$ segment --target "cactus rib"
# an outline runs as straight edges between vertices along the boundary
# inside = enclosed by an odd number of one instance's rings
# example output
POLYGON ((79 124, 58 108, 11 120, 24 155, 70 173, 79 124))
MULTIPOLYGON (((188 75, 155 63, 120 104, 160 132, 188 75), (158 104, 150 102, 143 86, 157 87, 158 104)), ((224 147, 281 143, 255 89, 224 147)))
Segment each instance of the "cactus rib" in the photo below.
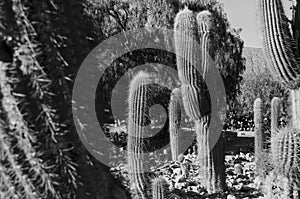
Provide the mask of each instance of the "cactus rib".
POLYGON ((298 55, 297 46, 296 41, 293 39, 288 26, 288 18, 284 15, 283 6, 281 0, 259 0, 261 12, 262 28, 263 37, 264 49, 268 62, 268 66, 271 67, 271 71, 275 73, 275 76, 279 77, 283 83, 292 88, 297 88, 300 84, 300 59, 298 55))

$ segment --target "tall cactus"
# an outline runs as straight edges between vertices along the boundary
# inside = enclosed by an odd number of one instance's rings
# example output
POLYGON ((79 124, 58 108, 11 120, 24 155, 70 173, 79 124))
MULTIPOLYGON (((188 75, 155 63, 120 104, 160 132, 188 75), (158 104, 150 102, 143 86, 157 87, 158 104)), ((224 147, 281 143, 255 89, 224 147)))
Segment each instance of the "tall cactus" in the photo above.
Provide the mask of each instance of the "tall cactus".
POLYGON ((160 177, 157 178, 153 179, 152 186, 152 198, 155 199, 164 199, 168 198, 168 188, 169 190, 167 182, 162 178, 160 177))
POLYGON ((274 97, 271 102, 271 134, 277 133, 275 132, 278 130, 278 126, 279 112, 280 102, 280 98, 276 97, 274 97))
POLYGON ((260 160, 263 149, 264 139, 263 129, 263 125, 262 106, 262 100, 259 98, 257 98, 254 103, 254 116, 255 134, 255 151, 256 161, 255 159, 256 165, 256 170, 257 174, 260 174, 262 170, 262 166, 261 164, 262 162, 261 159, 260 160))
MULTIPOLYGON (((300 88, 299 90, 300 82, 300 59, 299 48, 298 44, 299 40, 298 36, 300 23, 296 24, 296 22, 299 22, 299 18, 295 17, 293 26, 294 32, 293 36, 289 27, 289 22, 287 18, 284 14, 283 6, 281 0, 259 0, 263 38, 263 42, 264 52, 268 61, 268 65, 275 76, 279 78, 287 87, 291 89, 291 94, 293 121, 293 126, 296 128, 300 128, 300 88)), ((299 9, 299 5, 297 5, 297 9, 299 9)))
POLYGON ((171 148, 172 158, 173 161, 177 161, 178 159, 178 144, 179 140, 178 135, 180 127, 181 117, 181 92, 179 88, 176 88, 172 91, 171 98, 169 105, 169 119, 170 139, 170 144, 171 148))
POLYGON ((283 175, 287 177, 289 180, 290 195, 289 198, 297 198, 300 196, 298 190, 299 192, 299 180, 300 166, 299 168, 300 162, 300 129, 293 129, 286 127, 274 135, 272 135, 271 142, 272 146, 271 151, 272 155, 273 165, 278 172, 283 175))
POLYGON ((196 14, 187 8, 186 8, 178 13, 175 19, 175 46, 177 58, 178 71, 181 84, 182 95, 184 107, 187 114, 195 123, 195 130, 197 135, 198 153, 201 168, 200 175, 203 184, 209 193, 223 190, 225 185, 224 162, 224 156, 222 146, 222 142, 221 138, 214 148, 210 151, 209 135, 210 133, 208 127, 210 122, 211 102, 209 92, 204 81, 209 65, 209 55, 208 53, 210 42, 209 36, 212 23, 210 12, 206 11, 200 12, 196 17, 196 14), (199 49, 199 42, 201 47, 203 49, 199 49))
POLYGON ((133 197, 139 199, 146 199, 146 184, 148 183, 147 178, 144 172, 145 170, 145 166, 143 156, 142 142, 142 138, 146 133, 145 125, 148 121, 147 113, 149 110, 147 99, 149 92, 147 88, 147 84, 153 83, 151 76, 143 72, 139 72, 130 83, 128 102, 129 105, 128 122, 128 167, 130 182, 132 186, 133 197))

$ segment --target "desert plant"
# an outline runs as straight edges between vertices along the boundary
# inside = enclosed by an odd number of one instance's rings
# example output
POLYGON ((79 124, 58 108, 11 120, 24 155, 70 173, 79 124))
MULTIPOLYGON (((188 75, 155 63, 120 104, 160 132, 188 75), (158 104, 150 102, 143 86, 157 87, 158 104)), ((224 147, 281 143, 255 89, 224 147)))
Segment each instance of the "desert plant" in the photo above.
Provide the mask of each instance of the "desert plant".
POLYGON ((161 177, 156 177, 158 178, 154 178, 152 182, 152 198, 155 199, 167 199, 168 197, 168 193, 169 187, 166 181, 166 180, 161 177))
POLYGON ((147 85, 153 83, 153 80, 149 74, 143 72, 139 72, 130 83, 128 101, 129 106, 128 115, 128 169, 130 182, 132 185, 133 198, 137 198, 146 199, 147 194, 146 191, 146 186, 148 185, 148 181, 147 177, 145 173, 145 169, 146 165, 143 158, 143 142, 142 138, 146 133, 145 125, 149 122, 148 114, 149 108, 149 104, 147 101, 149 93, 149 90, 147 89, 147 85))
MULTIPOLYGON (((292 35, 289 26, 289 19, 285 16, 283 6, 281 0, 259 0, 259 4, 261 16, 261 21, 263 38, 263 42, 264 52, 268 62, 268 66, 276 77, 286 86, 291 89, 291 98, 292 108, 293 126, 296 128, 300 128, 300 92, 299 88, 300 84, 300 65, 299 46, 296 45, 299 41, 297 31, 300 25, 295 23, 298 20, 294 20, 293 28, 295 32, 292 35)), ((299 9, 299 4, 296 8, 299 9)))
POLYGON ((274 97, 271 102, 271 134, 276 133, 276 132, 278 129, 278 122, 279 114, 280 102, 280 98, 276 97, 274 97))
POLYGON ((224 189, 225 180, 224 169, 224 156, 221 149, 222 142, 221 138, 214 148, 210 152, 209 134, 209 130, 211 107, 211 102, 208 89, 204 81, 204 77, 206 76, 209 69, 209 63, 210 29, 212 24, 211 13, 207 11, 200 12, 196 17, 195 13, 187 8, 186 8, 178 13, 175 19, 175 46, 177 58, 178 71, 181 84, 182 97, 185 111, 190 118, 194 120, 195 124, 195 129, 197 137, 198 155, 201 169, 200 176, 208 192, 216 192, 224 189), (199 50, 199 42, 201 48, 199 50), (200 60, 200 54, 202 59, 200 60))
POLYGON ((170 140, 170 144, 171 148, 172 158, 173 161, 177 161, 178 159, 178 151, 179 133, 181 118, 181 92, 179 88, 175 88, 172 92, 169 107, 169 120, 170 140))
POLYGON ((289 198, 299 198, 299 178, 300 166, 299 168, 300 162, 300 130, 294 128, 286 127, 281 129, 274 135, 272 133, 271 142, 271 150, 273 166, 275 171, 289 179, 289 198))
POLYGON ((8 160, 8 170, 16 175, 10 175, 12 182, 20 189, 16 189, 21 192, 22 197, 26 198, 49 197, 53 196, 59 198, 54 188, 53 179, 47 168, 45 170, 46 164, 42 162, 38 155, 38 151, 35 149, 34 144, 36 140, 36 135, 28 128, 20 111, 18 105, 16 98, 14 97, 12 88, 9 82, 9 78, 7 76, 7 71, 10 66, 9 64, 0 62, 0 89, 2 97, 1 100, 1 108, 2 116, 6 118, 7 132, 3 130, 1 131, 2 135, 1 136, 4 153, 2 157, 2 163, 8 160), (14 148, 14 150, 9 150, 10 148, 14 148), (19 151, 15 155, 14 152, 19 151))
POLYGON ((256 168, 256 172, 259 173, 260 173, 262 169, 260 167, 261 159, 260 161, 261 156, 259 155, 263 152, 264 138, 263 126, 262 109, 262 100, 259 98, 255 100, 254 105, 254 112, 255 136, 255 144, 256 168))
POLYGON ((292 30, 290 30, 288 18, 285 15, 281 0, 260 0, 259 5, 261 16, 261 23, 262 27, 264 52, 268 62, 268 65, 273 73, 284 85, 290 89, 290 94, 292 110, 292 124, 293 128, 286 128, 271 136, 271 148, 274 161, 274 165, 279 171, 284 173, 289 179, 290 198, 295 198, 300 197, 296 190, 299 188, 299 180, 296 174, 298 172, 299 160, 298 154, 299 146, 300 112, 300 67, 299 42, 299 1, 297 1, 296 11, 293 19, 292 30))

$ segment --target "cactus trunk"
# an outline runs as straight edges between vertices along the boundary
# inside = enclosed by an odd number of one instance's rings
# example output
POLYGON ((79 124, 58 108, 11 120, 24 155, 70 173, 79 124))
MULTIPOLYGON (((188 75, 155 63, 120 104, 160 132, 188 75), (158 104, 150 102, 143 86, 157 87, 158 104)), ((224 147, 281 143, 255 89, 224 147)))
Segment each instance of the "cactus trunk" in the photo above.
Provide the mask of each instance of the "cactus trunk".
POLYGON ((218 141, 212 148, 210 151, 210 147, 211 148, 209 140, 209 131, 208 127, 210 123, 210 116, 204 116, 199 120, 195 121, 195 130, 197 133, 198 152, 199 165, 201 169, 199 173, 201 181, 201 183, 207 189, 208 193, 213 193, 218 192, 224 190, 225 184, 225 178, 224 155, 224 144, 221 136, 218 141))
POLYGON ((293 127, 299 129, 300 129, 300 88, 292 90, 291 89, 290 93, 292 105, 292 113, 293 127))
POLYGON ((144 164, 143 153, 142 137, 147 133, 146 130, 145 125, 148 119, 146 113, 148 113, 147 95, 149 94, 146 85, 151 83, 150 76, 145 73, 141 72, 135 76, 130 85, 128 103, 129 103, 128 124, 128 169, 130 181, 131 185, 132 185, 133 197, 137 199, 146 199, 146 190, 147 178, 145 173, 145 169, 146 165, 144 164))
POLYGON ((155 178, 152 183, 152 198, 155 199, 164 199, 169 198, 168 195, 168 185, 167 183, 163 178, 159 177, 160 178, 155 178))
POLYGON ((271 134, 275 134, 278 130, 278 120, 279 118, 280 98, 276 97, 274 97, 271 102, 271 134))
POLYGON ((200 161, 200 176, 203 184, 209 193, 220 191, 224 189, 225 182, 224 157, 222 149, 222 140, 221 138, 214 148, 209 142, 210 134, 216 132, 209 132, 209 125, 211 109, 211 101, 208 89, 204 81, 207 72, 210 66, 209 62, 210 58, 209 56, 210 40, 209 38, 211 25, 211 13, 207 11, 200 12, 196 17, 195 13, 186 8, 186 9, 178 13, 175 20, 175 49, 176 49, 179 77, 182 84, 181 86, 183 102, 186 113, 190 118, 194 120, 197 139, 198 151, 198 157, 200 161))
POLYGON ((260 156, 259 155, 263 149, 264 138, 263 135, 263 131, 262 127, 263 127, 262 121, 263 123, 262 112, 262 100, 259 98, 255 100, 254 105, 254 115, 255 133, 255 152, 256 156, 260 156))
POLYGON ((176 88, 177 89, 174 89, 172 93, 170 102, 169 107, 169 118, 170 138, 170 144, 171 148, 172 158, 173 161, 177 161, 178 159, 178 144, 179 140, 178 140, 181 118, 181 108, 180 104, 181 98, 181 94, 180 89, 176 88))

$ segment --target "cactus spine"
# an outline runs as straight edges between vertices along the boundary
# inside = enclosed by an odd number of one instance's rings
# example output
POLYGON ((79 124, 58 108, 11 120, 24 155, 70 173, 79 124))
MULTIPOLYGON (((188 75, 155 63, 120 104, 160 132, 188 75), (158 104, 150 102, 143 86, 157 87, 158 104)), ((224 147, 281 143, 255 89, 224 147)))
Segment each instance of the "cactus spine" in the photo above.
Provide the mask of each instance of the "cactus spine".
POLYGON ((168 186, 167 182, 162 178, 161 177, 153 179, 152 186, 152 198, 155 199, 163 199, 168 198, 168 186))
POLYGON ((273 134, 277 132, 278 128, 279 111, 280 106, 279 102, 280 104, 280 98, 276 97, 274 97, 271 102, 271 134, 273 134))
POLYGON ((180 127, 181 117, 181 92, 179 88, 175 88, 172 92, 169 107, 169 119, 170 139, 170 144, 171 148, 172 158, 173 161, 177 161, 178 159, 178 141, 179 143, 178 136, 180 135, 178 135, 180 127))
POLYGON ((205 84, 203 79, 206 75, 209 65, 209 56, 208 52, 210 39, 209 39, 211 24, 211 13, 207 11, 200 12, 197 16, 192 11, 186 8, 178 13, 175 19, 175 46, 177 57, 178 72, 181 83, 182 98, 185 110, 187 114, 195 123, 195 130, 197 135, 198 153, 201 168, 200 175, 203 184, 209 193, 223 190, 225 183, 224 156, 221 147, 221 139, 217 144, 210 152, 209 139, 209 131, 208 127, 210 122, 211 104, 209 92, 205 84), (200 43, 202 49, 199 49, 198 43, 200 43), (202 56, 202 60, 198 58, 202 56))
POLYGON ((130 181, 132 188, 134 198, 141 199, 146 199, 146 190, 147 178, 144 172, 145 170, 145 165, 143 161, 142 136, 146 134, 144 125, 147 121, 147 113, 149 108, 148 106, 147 99, 149 92, 146 85, 152 83, 151 76, 143 72, 139 72, 130 83, 128 102, 129 105, 128 122, 128 169, 130 181))
POLYGON ((276 135, 272 136, 271 140, 272 144, 272 149, 271 151, 273 160, 273 164, 276 170, 281 174, 287 177, 289 181, 290 194, 289 198, 298 198, 299 196, 296 190, 300 189, 299 188, 300 156, 300 129, 292 129, 288 127, 279 131, 276 135))

